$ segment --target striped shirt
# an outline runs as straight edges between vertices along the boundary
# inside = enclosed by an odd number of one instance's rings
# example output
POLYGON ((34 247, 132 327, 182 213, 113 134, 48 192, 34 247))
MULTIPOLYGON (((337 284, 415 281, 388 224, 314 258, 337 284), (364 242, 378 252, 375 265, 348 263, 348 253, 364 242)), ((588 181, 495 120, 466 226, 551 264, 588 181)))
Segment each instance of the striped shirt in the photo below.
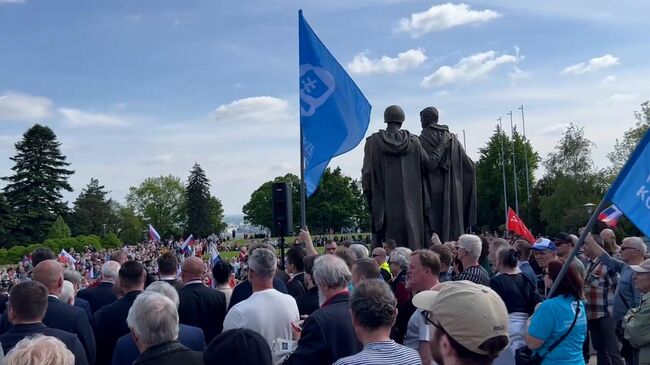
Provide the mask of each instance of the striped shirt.
POLYGON ((467 280, 481 285, 488 286, 490 285, 490 280, 489 275, 485 269, 482 266, 478 265, 477 266, 473 266, 465 268, 463 272, 453 277, 453 281, 467 280))
POLYGON ((372 342, 365 345, 362 351, 354 355, 339 359, 333 365, 418 365, 422 365, 420 357, 418 352, 410 348, 398 344, 392 341, 386 341, 372 342))

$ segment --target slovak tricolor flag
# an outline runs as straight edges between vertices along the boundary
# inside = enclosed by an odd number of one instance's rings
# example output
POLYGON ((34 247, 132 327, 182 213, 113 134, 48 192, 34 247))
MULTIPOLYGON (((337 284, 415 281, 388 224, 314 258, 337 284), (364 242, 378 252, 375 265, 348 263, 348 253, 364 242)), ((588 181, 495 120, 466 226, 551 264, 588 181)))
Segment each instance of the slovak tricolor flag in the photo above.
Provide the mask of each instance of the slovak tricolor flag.
POLYGON ((191 246, 194 244, 195 240, 192 234, 190 234, 190 235, 183 243, 181 247, 184 253, 187 250, 189 250, 189 246, 191 246))
POLYGON ((153 226, 150 223, 149 225, 149 236, 152 241, 160 241, 161 237, 160 236, 153 226))
POLYGON ((614 205, 612 205, 606 209, 599 214, 598 219, 606 224, 611 227, 616 227, 618 223, 618 218, 624 214, 614 205))

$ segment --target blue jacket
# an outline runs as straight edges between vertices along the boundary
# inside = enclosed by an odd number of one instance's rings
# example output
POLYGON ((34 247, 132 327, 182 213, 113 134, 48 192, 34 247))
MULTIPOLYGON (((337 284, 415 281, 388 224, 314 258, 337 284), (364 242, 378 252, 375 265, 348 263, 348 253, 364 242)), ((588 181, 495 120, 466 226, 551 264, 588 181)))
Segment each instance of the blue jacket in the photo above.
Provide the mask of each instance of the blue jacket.
POLYGON ((75 358, 75 365, 87 365, 88 363, 85 351, 78 338, 75 334, 61 330, 47 327, 42 323, 33 323, 29 324, 22 324, 14 325, 6 332, 0 335, 0 341, 5 354, 9 351, 21 340, 35 334, 41 334, 54 337, 62 341, 73 354, 75 358))
MULTIPOLYGON (((119 338, 114 351, 112 361, 112 365, 132 365, 133 363, 140 355, 139 351, 130 333, 119 338)), ((203 351, 205 347, 204 336, 202 329, 196 327, 180 324, 178 338, 179 342, 183 345, 194 351, 203 351)))
POLYGON ((634 282, 634 277, 635 273, 628 264, 624 262, 611 257, 608 253, 605 253, 599 257, 599 261, 620 274, 615 294, 613 305, 613 317, 617 322, 621 321, 629 309, 638 307, 641 299, 641 294, 634 282))

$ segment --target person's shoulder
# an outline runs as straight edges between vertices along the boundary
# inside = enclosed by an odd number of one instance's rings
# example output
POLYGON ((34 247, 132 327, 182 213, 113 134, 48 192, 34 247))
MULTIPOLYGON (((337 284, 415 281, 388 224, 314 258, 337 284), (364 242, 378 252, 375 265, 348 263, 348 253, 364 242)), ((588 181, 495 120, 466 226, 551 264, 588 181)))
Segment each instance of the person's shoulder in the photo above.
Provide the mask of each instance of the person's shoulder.
POLYGON ((42 333, 45 335, 54 337, 60 340, 65 343, 75 342, 73 341, 79 338, 76 334, 59 329, 50 327, 48 327, 43 329, 42 333))

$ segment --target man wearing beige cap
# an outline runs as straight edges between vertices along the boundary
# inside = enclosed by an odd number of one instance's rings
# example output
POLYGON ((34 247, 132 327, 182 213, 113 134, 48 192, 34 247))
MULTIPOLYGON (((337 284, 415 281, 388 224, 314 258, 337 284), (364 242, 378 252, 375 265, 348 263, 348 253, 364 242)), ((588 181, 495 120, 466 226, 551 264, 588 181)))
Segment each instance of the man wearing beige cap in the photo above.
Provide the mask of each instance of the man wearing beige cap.
POLYGON ((414 296, 412 304, 423 310, 426 322, 433 326, 433 335, 430 344, 431 351, 434 361, 439 365, 491 365, 496 358, 509 345, 508 330, 508 313, 505 305, 497 293, 488 287, 467 281, 444 282, 431 291, 423 291, 414 296))
POLYGON ((642 295, 640 306, 629 310, 623 319, 622 326, 624 330, 624 336, 634 348, 638 349, 638 364, 643 365, 650 365, 650 260, 645 260, 639 265, 630 265, 630 268, 636 272, 635 282, 642 295))

